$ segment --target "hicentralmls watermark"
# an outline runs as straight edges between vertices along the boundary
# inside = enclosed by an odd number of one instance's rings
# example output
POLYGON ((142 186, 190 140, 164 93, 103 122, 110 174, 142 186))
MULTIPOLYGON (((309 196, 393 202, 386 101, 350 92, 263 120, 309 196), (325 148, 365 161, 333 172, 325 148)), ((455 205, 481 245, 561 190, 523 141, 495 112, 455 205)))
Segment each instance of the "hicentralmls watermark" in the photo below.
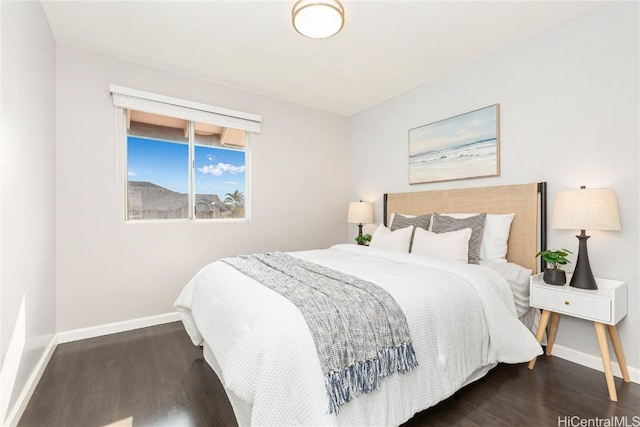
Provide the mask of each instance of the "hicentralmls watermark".
POLYGON ((558 416, 558 427, 640 427, 640 415, 636 415, 634 416, 613 416, 606 418, 595 417, 591 418, 585 418, 577 416, 558 416))

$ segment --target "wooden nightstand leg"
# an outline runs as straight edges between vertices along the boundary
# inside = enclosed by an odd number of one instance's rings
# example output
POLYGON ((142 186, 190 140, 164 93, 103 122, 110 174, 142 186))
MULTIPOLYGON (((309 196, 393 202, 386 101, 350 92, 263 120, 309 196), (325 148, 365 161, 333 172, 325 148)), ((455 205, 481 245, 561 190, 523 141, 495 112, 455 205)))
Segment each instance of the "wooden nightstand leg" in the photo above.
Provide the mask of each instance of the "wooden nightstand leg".
POLYGON ((547 340, 546 355, 549 356, 551 355, 553 344, 554 344, 560 317, 560 313, 551 313, 551 322, 548 336, 547 340))
POLYGON ((629 383, 630 379, 627 367, 627 365, 617 331, 616 325, 607 325, 607 329, 612 342, 616 357, 622 373, 623 379, 625 382, 629 383))
POLYGON ((598 322, 594 322, 597 338, 601 354, 607 384, 610 397, 611 401, 617 401, 617 395, 611 367, 611 363, 605 329, 605 325, 598 322))
MULTIPOLYGON (((547 310, 542 310, 542 313, 539 325, 537 331, 536 336, 536 340, 540 343, 544 335, 545 330, 551 313, 547 310)), ((531 371, 534 369, 537 358, 536 356, 529 362, 528 367, 531 371)))

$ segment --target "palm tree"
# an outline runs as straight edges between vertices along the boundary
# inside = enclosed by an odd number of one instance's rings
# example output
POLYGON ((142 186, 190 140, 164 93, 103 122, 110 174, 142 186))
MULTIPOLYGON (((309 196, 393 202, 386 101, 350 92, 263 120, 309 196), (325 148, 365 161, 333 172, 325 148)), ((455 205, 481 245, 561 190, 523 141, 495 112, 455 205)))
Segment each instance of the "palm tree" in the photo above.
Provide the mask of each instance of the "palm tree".
POLYGON ((223 203, 228 209, 225 216, 232 218, 243 218, 245 213, 244 206, 244 197, 243 193, 236 189, 233 193, 226 193, 223 203))
POLYGON ((244 197, 243 193, 238 190, 236 190, 232 193, 226 193, 224 201, 224 204, 230 207, 238 205, 244 205, 244 197))

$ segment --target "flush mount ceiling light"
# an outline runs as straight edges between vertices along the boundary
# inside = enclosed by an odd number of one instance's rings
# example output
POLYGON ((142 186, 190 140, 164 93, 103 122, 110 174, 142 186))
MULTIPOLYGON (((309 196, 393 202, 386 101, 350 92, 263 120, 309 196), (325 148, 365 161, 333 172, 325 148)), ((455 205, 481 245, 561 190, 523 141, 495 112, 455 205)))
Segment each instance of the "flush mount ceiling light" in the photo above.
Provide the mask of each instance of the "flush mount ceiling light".
POLYGON ((344 24, 344 9, 340 2, 336 0, 299 0, 294 6, 292 12, 292 17, 293 25, 297 32, 307 37, 319 39, 330 37, 338 33, 342 28, 344 24))

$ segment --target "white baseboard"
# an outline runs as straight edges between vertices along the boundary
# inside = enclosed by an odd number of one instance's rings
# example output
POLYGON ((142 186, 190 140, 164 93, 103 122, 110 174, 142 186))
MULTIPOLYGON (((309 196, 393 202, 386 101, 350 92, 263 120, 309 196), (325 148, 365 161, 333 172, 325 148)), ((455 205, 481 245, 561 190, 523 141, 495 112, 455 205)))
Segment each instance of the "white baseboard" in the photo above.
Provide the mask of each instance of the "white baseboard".
POLYGON ((60 344, 97 337, 122 332, 179 321, 181 316, 176 312, 158 315, 118 322, 61 332, 57 333, 58 343, 60 344))
POLYGON ((29 401, 35 390, 37 385, 41 378, 43 373, 49 362, 57 346, 57 337, 54 335, 47 346, 24 387, 10 411, 9 410, 3 425, 8 426, 16 426, 20 419, 29 401))
MULTIPOLYGON (((604 372, 603 364, 601 357, 585 353, 561 345, 553 344, 552 355, 580 365, 588 367, 599 371, 604 372)), ((640 384, 640 369, 633 367, 628 368, 630 379, 634 383, 640 384)), ((619 364, 613 359, 614 355, 612 355, 611 365, 614 376, 622 378, 622 376, 619 364)))

